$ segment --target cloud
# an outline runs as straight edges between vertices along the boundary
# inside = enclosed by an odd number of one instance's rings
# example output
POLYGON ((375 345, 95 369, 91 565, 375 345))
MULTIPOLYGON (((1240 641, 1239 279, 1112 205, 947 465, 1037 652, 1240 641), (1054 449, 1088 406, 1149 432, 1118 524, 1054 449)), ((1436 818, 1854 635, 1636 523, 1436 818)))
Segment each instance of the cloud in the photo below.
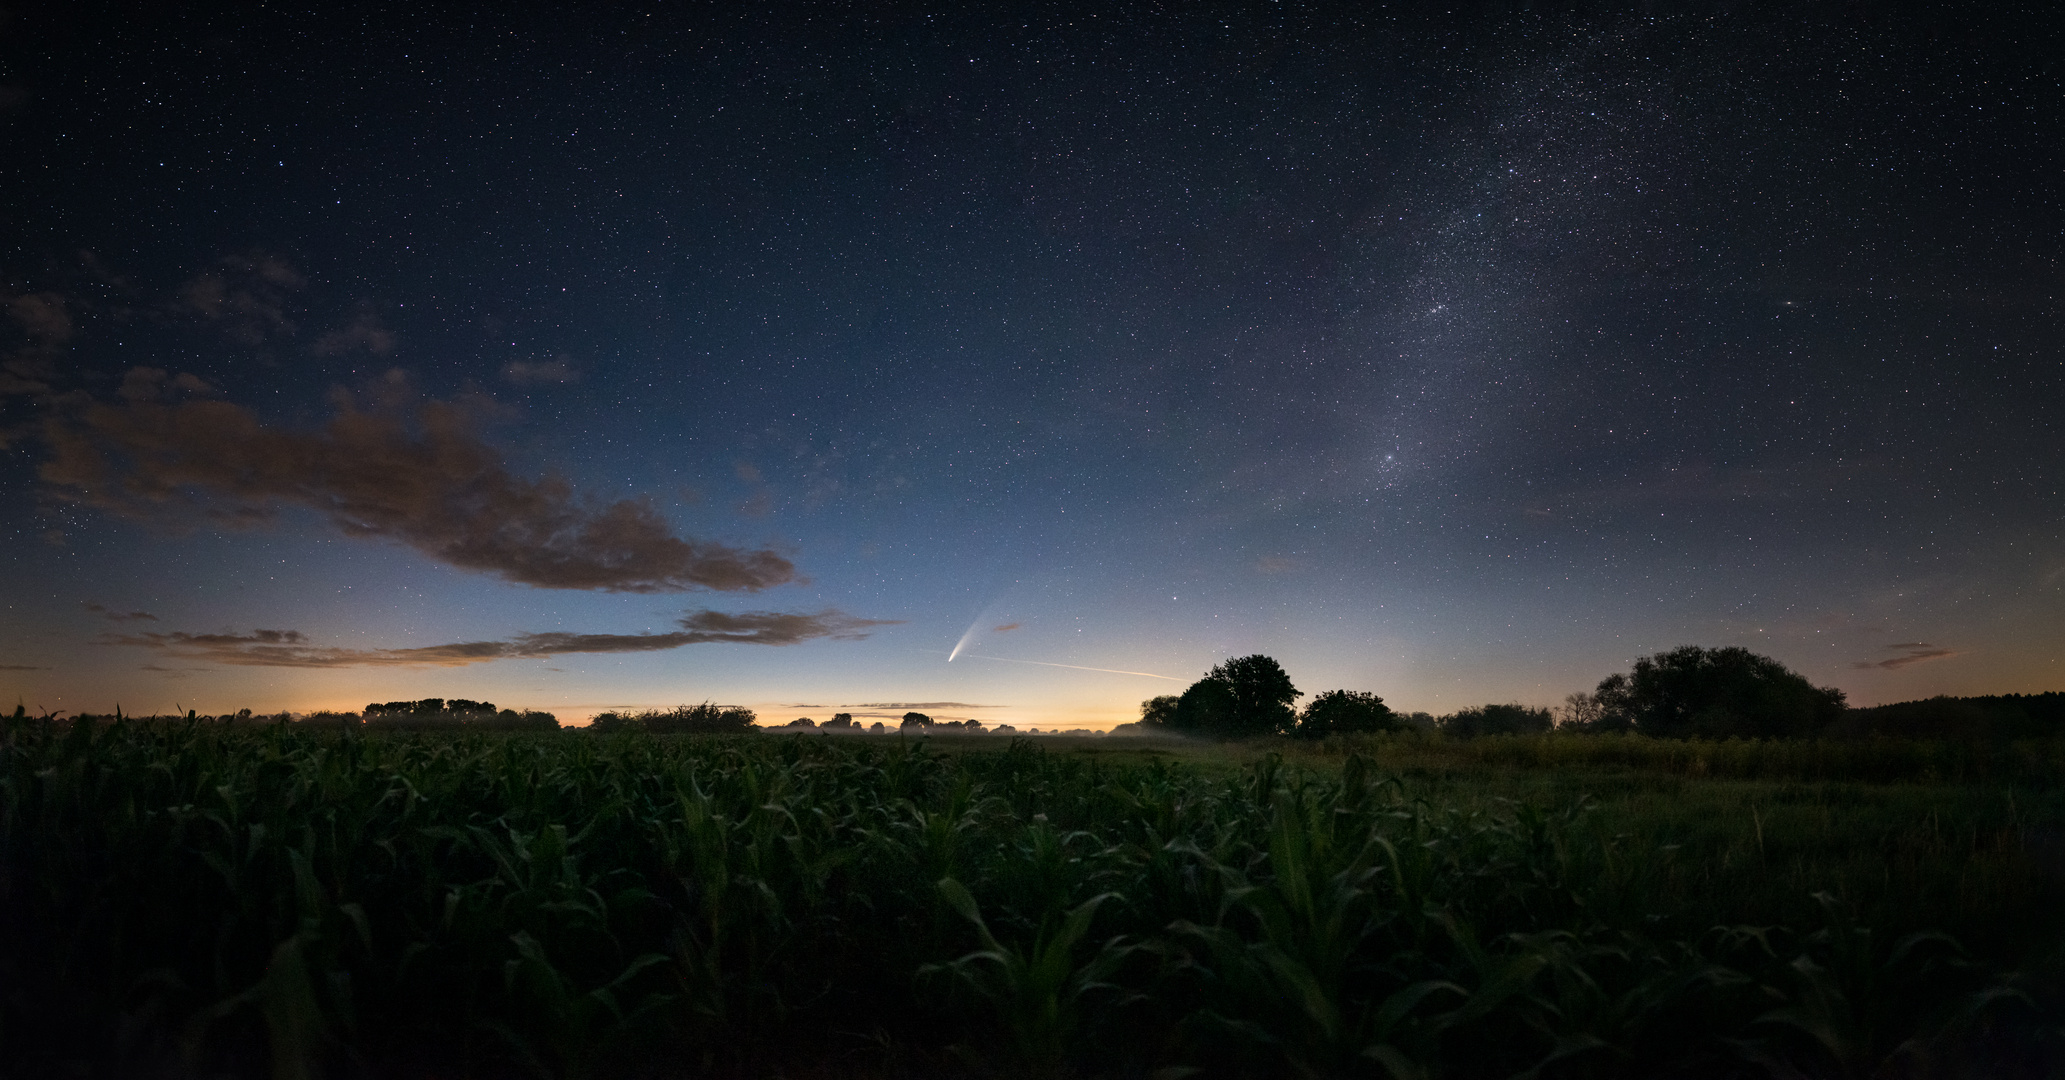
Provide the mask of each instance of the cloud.
POLYGON ((0 664, 0 671, 34 671, 53 670, 51 668, 30 665, 0 664))
POLYGON ((1013 622, 993 627, 992 633, 1000 633, 1012 631, 1019 629, 1023 626, 1023 622, 1013 622))
MULTIPOLYGON (((58 376, 61 351, 74 334, 74 325, 65 297, 53 292, 0 296, 0 306, 19 328, 22 339, 18 347, 0 355, 0 396, 40 395, 50 393, 58 376)), ((8 431, 0 431, 0 448, 4 448, 10 440, 8 431)))
POLYGON ((113 610, 99 604, 88 602, 82 602, 82 607, 86 610, 100 615, 112 621, 158 621, 156 616, 150 613, 141 611, 133 611, 124 613, 113 610))
POLYGON ((1853 664, 1854 668, 1896 670, 1911 665, 1961 655, 1960 651, 1947 648, 1936 647, 1924 642, 1911 642, 1891 645, 1886 648, 1892 651, 1905 651, 1905 655, 1877 661, 1861 661, 1853 664))
POLYGON ((5 302, 9 313, 28 335, 51 344, 64 344, 73 335, 73 324, 62 296, 52 291, 11 297, 5 302))
POLYGON ((66 498, 137 518, 199 517, 230 528, 270 522, 283 504, 318 510, 349 537, 392 540, 447 564, 535 587, 648 593, 698 590, 755 591, 797 580, 793 563, 771 549, 745 550, 676 536, 647 496, 606 503, 578 496, 563 477, 528 479, 511 474, 498 452, 474 434, 468 411, 433 401, 407 419, 393 411, 361 412, 340 394, 336 418, 312 433, 267 425, 241 406, 219 401, 93 403, 74 415, 48 420, 44 432, 53 452, 40 474, 66 498))
POLYGON ((156 401, 167 395, 168 391, 175 391, 181 394, 214 395, 220 392, 198 377, 186 372, 173 377, 164 369, 140 366, 129 369, 117 392, 125 400, 132 402, 156 401))
POLYGON ((862 703, 853 707, 859 708, 880 709, 982 709, 1003 708, 1003 706, 996 706, 947 701, 939 702, 892 702, 862 703))
POLYGON ((217 325, 232 342, 256 347, 274 338, 292 336, 298 328, 288 314, 289 295, 307 286, 306 278, 288 262, 276 256, 256 251, 222 259, 217 268, 195 275, 181 290, 178 308, 217 325))
POLYGON ((722 643, 792 645, 815 639, 858 640, 867 637, 874 627, 899 624, 899 620, 868 620, 831 609, 813 614, 764 612, 724 613, 704 610, 690 613, 679 620, 682 631, 637 634, 521 633, 508 640, 465 642, 401 649, 351 649, 317 645, 299 631, 260 629, 247 633, 194 634, 180 631, 105 635, 97 643, 152 649, 180 659, 235 666, 309 668, 374 667, 455 667, 506 659, 543 659, 559 655, 654 652, 696 644, 722 643))
POLYGON ((500 373, 503 379, 513 384, 521 386, 545 384, 560 384, 578 382, 581 374, 562 356, 542 361, 510 361, 503 366, 500 373))
POLYGON ((866 620, 829 609, 815 614, 788 614, 769 612, 751 612, 734 614, 705 610, 689 614, 679 621, 685 629, 703 635, 698 641, 726 641, 774 645, 788 645, 819 637, 841 640, 859 640, 867 637, 873 627, 902 624, 902 620, 866 620))
POLYGON ((396 342, 395 335, 384 326, 377 314, 369 310, 360 310, 348 325, 328 332, 318 337, 312 346, 312 351, 319 356, 339 356, 356 349, 378 356, 384 356, 391 352, 396 342))

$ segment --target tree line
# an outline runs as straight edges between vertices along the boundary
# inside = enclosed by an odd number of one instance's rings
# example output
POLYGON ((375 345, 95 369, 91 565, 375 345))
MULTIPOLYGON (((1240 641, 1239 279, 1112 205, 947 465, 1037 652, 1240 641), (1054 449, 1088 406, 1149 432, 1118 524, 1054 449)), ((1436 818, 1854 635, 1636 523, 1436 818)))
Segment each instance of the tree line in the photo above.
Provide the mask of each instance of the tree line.
POLYGON ((1778 661, 1740 647, 1685 646, 1637 659, 1629 672, 1608 675, 1591 691, 1569 695, 1559 710, 1508 703, 1467 708, 1442 717, 1396 713, 1375 693, 1342 689, 1317 694, 1300 709, 1294 707, 1300 693, 1278 661, 1260 654, 1224 660, 1179 695, 1164 695, 1142 702, 1142 720, 1121 730, 1141 733, 1164 731, 1221 739, 1275 735, 1302 738, 1423 728, 1458 737, 1549 732, 1631 733, 1660 738, 1791 738, 1853 735, 2026 737, 2065 730, 2065 694, 2013 695, 1966 699, 1941 698, 1866 709, 1849 709, 1841 689, 1816 686, 1778 661))

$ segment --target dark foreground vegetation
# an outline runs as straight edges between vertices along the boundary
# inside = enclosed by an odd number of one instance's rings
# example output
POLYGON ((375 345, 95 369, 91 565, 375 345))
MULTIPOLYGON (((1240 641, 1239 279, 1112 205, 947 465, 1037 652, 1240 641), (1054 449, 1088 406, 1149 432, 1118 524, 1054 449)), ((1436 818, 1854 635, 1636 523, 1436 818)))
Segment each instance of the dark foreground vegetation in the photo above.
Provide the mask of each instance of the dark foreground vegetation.
POLYGON ((2058 971, 2065 817, 2056 743, 2001 747, 1985 784, 1927 771, 1924 747, 1874 785, 1841 775, 1876 758, 1814 758, 1816 744, 1661 743, 1636 736, 1446 739, 1411 734, 1277 744, 1163 748, 1150 741, 869 738, 391 731, 177 721, 97 722, 5 721, 0 772, 0 1075, 368 1077, 631 1076, 1454 1076, 2047 1076, 2065 1069, 2058 971))

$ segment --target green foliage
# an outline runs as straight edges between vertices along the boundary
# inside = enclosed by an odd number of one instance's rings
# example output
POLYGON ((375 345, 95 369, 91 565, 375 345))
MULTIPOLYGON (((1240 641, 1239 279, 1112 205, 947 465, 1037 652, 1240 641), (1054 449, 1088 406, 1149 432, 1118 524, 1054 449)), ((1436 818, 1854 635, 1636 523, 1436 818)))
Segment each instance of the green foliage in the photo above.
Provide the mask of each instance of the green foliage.
POLYGON ((1685 646, 1637 660, 1631 674, 1607 676, 1590 697, 1597 714, 1581 726, 1598 731, 1634 731, 1654 737, 1757 738, 1809 736, 1824 732, 1844 715, 1844 694, 1835 688, 1818 688, 1777 661, 1735 646, 1711 649, 1685 646))
POLYGON ((1474 738, 1491 735, 1522 735, 1548 732, 1554 726, 1552 716, 1548 709, 1527 707, 1516 704, 1490 704, 1484 706, 1465 709, 1441 718, 1436 724, 1444 734, 1459 738, 1474 738))
POLYGON ((302 722, 326 726, 350 726, 355 719, 370 727, 388 730, 437 730, 463 727, 486 731, 542 731, 559 729, 557 718, 549 712, 499 709, 492 703, 467 700, 430 698, 418 700, 368 704, 360 717, 336 713, 317 713, 302 722))
MULTIPOLYGON (((639 723, 610 734, 374 731, 277 723, 0 721, 0 1075, 425 1076, 1148 1074, 1242 1076, 1906 1076, 1917 1061, 2039 1076, 2062 1067, 2057 986, 2008 967, 2061 944, 2038 845, 2065 825, 2058 788, 1859 790, 1856 784, 1690 782, 1693 756, 1739 770, 1764 754, 1781 769, 1870 743, 1703 743, 1608 737, 1333 736, 1237 767, 1226 748, 1198 767, 1045 750, 1021 740, 948 757, 919 741, 774 737, 651 738, 639 723), (2022 928, 1970 955, 1932 929, 2022 928), (1580 774, 1539 766, 1606 762, 1609 751, 1634 764, 1580 774), (1496 786, 1513 774, 1540 778, 1526 792, 1496 786)), ((2025 751, 2059 776, 2057 747, 2025 751)))
POLYGON ((678 734, 744 734, 753 732, 756 715, 752 710, 734 706, 721 706, 705 702, 694 706, 683 705, 670 710, 647 710, 630 714, 607 712, 592 717, 588 730, 596 735, 638 731, 657 735, 678 734))
POLYGON ((1401 726, 1400 721, 1381 698, 1371 693, 1345 690, 1333 690, 1318 695, 1302 710, 1293 734, 1300 738, 1315 739, 1333 735, 1366 734, 1395 730, 1401 726))
POLYGON ((1257 654, 1223 661, 1185 691, 1176 704, 1172 726, 1177 730, 1218 738, 1234 738, 1291 733, 1297 720, 1291 706, 1300 695, 1276 660, 1257 654))

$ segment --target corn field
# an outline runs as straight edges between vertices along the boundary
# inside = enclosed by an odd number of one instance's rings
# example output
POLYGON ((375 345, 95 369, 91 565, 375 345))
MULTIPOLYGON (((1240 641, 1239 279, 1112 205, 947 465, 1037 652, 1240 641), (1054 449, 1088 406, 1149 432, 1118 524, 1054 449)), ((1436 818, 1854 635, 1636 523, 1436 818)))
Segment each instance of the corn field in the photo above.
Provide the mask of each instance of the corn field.
POLYGON ((2065 1072, 2053 938, 2021 957, 1977 956, 1931 927, 1863 925, 1842 895, 1800 897, 1802 916, 1782 924, 1739 924, 1670 897, 1674 847, 1614 834, 1585 797, 1520 802, 1426 790, 1352 751, 1305 767, 1268 754, 1242 767, 1088 760, 1021 742, 981 752, 938 752, 919 740, 621 735, 348 733, 193 722, 65 723, 9 720, 0 754, 0 1068, 4 1076, 551 1077, 705 1076, 1749 1077, 2042 1076, 2065 1072))

